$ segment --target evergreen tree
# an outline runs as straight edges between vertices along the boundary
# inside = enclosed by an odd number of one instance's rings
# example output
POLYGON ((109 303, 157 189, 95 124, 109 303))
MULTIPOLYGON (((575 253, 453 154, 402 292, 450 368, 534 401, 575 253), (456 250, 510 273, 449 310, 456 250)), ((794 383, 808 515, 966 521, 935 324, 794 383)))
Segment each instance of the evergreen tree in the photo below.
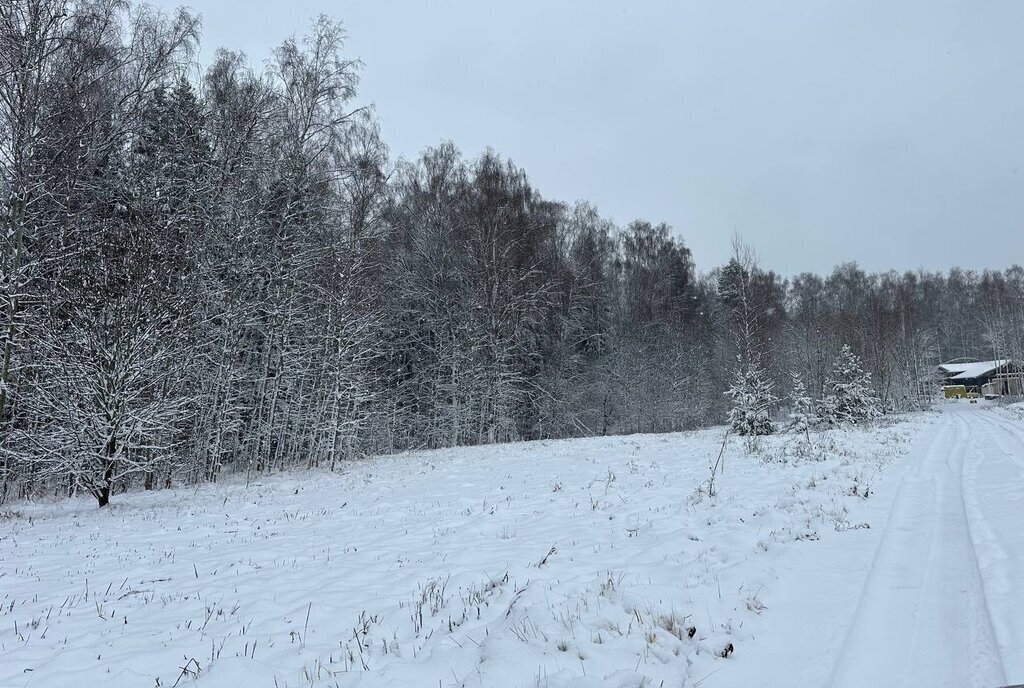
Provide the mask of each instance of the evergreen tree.
POLYGON ((879 415, 878 406, 879 402, 872 388, 870 373, 864 371, 860 360, 848 345, 844 345, 834 363, 831 373, 825 383, 826 395, 821 401, 819 408, 821 418, 827 423, 834 424, 863 422, 879 415))
POLYGON ((767 435, 775 433, 775 426, 771 419, 771 410, 778 400, 772 393, 773 384, 757 361, 744 362, 738 358, 739 364, 733 384, 725 394, 732 399, 732 406, 728 413, 728 421, 731 429, 740 435, 747 436, 767 435))
POLYGON ((790 394, 791 410, 789 415, 790 421, 789 429, 795 433, 808 433, 810 427, 820 420, 815 413, 813 399, 808 394, 801 375, 797 372, 790 372, 792 385, 790 394))

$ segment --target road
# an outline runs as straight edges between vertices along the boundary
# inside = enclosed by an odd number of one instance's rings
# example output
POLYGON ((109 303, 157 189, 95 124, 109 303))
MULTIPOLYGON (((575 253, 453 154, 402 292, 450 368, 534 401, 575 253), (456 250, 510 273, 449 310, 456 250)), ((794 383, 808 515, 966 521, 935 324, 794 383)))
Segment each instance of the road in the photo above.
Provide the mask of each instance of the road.
POLYGON ((909 454, 887 523, 865 581, 827 684, 839 688, 866 686, 993 687, 1024 682, 1024 424, 977 404, 950 405, 933 432, 909 454))

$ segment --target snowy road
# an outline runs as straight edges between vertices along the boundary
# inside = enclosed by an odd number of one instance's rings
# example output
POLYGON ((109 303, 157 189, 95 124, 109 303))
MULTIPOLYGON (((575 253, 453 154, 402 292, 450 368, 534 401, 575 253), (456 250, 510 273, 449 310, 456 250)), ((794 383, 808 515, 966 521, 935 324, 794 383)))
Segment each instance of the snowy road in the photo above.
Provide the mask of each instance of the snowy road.
POLYGON ((840 647, 829 685, 839 687, 872 685, 903 686, 997 686, 1024 681, 1024 515, 1024 426, 984 407, 950 406, 935 429, 906 459, 906 468, 846 637, 840 647))

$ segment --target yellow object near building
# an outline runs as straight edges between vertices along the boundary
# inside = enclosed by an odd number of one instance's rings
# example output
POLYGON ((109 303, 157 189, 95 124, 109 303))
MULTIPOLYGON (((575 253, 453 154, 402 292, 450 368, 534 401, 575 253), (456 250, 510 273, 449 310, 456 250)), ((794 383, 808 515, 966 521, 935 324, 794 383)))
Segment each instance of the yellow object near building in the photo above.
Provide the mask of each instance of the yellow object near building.
POLYGON ((966 398, 968 394, 966 387, 962 385, 948 385, 943 387, 944 395, 946 399, 953 399, 966 398))

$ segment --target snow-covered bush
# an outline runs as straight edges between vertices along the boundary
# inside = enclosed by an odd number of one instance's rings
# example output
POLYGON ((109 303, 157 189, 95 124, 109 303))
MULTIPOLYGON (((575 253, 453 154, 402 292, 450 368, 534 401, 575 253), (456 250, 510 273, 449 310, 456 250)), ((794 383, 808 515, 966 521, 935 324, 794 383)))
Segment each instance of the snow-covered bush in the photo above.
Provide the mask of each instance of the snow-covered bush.
POLYGON ((789 428, 793 433, 807 434, 810 427, 818 423, 820 419, 818 418, 814 408, 814 403, 808 392, 799 372, 791 372, 791 385, 790 398, 791 408, 789 416, 790 420, 789 428))
POLYGON ((873 390, 870 373, 864 371, 860 360, 852 351, 849 345, 844 345, 834 363, 832 371, 826 382, 826 393, 819 403, 818 414, 823 422, 834 425, 845 423, 859 423, 877 417, 879 401, 873 390))
POLYGON ((776 432, 771 417, 772 409, 779 400, 772 393, 773 384, 756 361, 744 363, 740 362, 733 384, 725 394, 732 399, 732 406, 728 413, 728 421, 732 430, 740 435, 747 436, 768 435, 776 432))

